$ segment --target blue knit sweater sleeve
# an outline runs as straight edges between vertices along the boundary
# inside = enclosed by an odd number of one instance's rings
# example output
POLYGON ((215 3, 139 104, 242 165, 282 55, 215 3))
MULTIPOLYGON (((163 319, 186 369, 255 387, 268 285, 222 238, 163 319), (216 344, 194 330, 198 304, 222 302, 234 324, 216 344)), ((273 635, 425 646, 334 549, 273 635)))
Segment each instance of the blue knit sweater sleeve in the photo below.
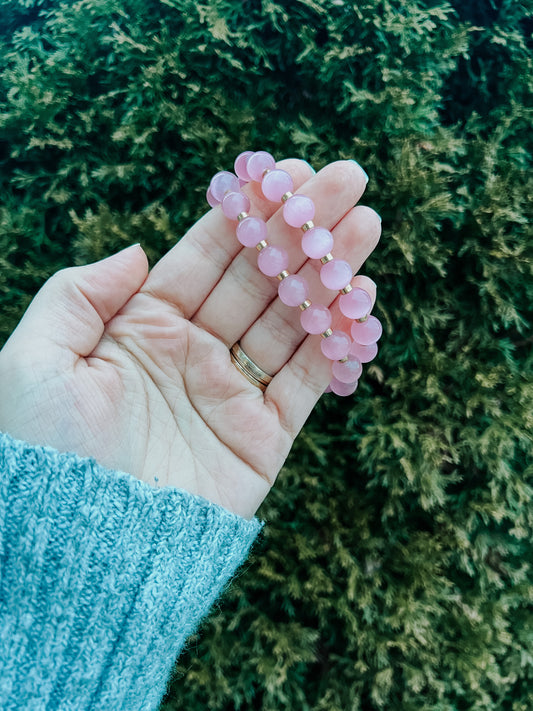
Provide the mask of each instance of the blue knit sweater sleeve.
POLYGON ((245 557, 262 525, 257 520, 247 521, 203 499, 174 488, 155 489, 124 473, 106 470, 94 461, 44 447, 34 447, 0 433, 0 708, 4 711, 27 709, 34 711, 150 711, 158 708, 175 660, 187 639, 245 557))

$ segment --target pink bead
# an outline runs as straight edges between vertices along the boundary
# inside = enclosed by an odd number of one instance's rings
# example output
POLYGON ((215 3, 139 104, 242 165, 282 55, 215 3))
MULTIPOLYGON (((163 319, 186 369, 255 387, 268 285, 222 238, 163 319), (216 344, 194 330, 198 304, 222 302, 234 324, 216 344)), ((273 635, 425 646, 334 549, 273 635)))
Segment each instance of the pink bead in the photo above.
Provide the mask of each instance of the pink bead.
POLYGON ((370 312, 372 305, 372 301, 370 296, 363 288, 355 287, 348 293, 340 296, 339 301, 339 307, 342 314, 349 318, 356 319, 362 318, 370 312))
POLYGON ((303 252, 309 257, 315 259, 320 259, 330 253, 333 247, 333 236, 330 231, 322 227, 316 226, 305 232, 302 238, 301 244, 303 252))
POLYGON ((210 187, 211 193, 214 199, 221 203, 226 193, 233 191, 239 191, 239 180, 235 175, 227 171, 221 171, 216 173, 211 180, 210 187))
POLYGON ((377 344, 375 343, 368 345, 363 345, 353 342, 350 348, 349 354, 354 356, 362 363, 367 363, 373 360, 377 354, 378 350, 377 344))
POLYGON ((315 207, 313 201, 309 198, 303 195, 294 195, 286 201, 283 207, 283 216, 287 224, 293 227, 300 227, 308 221, 313 220, 315 213, 315 207))
POLYGON ((334 377, 341 382, 346 383, 351 383, 359 379, 362 372, 362 366, 360 361, 353 356, 349 356, 347 361, 343 362, 335 361, 332 365, 332 373, 334 377))
POLYGON ((300 318, 301 325, 306 332, 310 334, 319 334, 325 332, 330 327, 332 318, 329 309, 324 306, 319 304, 315 305, 313 304, 302 312, 300 318))
POLYGON ((309 293, 308 285, 306 281, 303 277, 296 275, 290 275, 281 281, 278 287, 278 294, 280 299, 285 305, 293 307, 298 306, 308 299, 309 293))
POLYGON ((250 247, 255 247, 261 241, 266 239, 267 233, 267 227, 265 221, 257 217, 246 217, 237 225, 236 234, 238 240, 243 246, 250 247))
POLYGON ((276 169, 272 170, 263 177, 261 186, 264 196, 269 200, 276 202, 280 202, 283 195, 288 192, 292 192, 294 188, 293 181, 291 177, 285 170, 276 169))
POLYGON ((271 154, 265 151, 259 151, 252 154, 249 158, 246 164, 246 169, 251 179, 257 182, 261 182, 265 170, 273 170, 275 167, 275 160, 271 154))
POLYGON ((358 381, 350 383, 345 383, 340 381, 333 377, 331 381, 329 386, 332 392, 340 396, 346 396, 350 395, 354 393, 358 386, 358 381))
POLYGON ((242 180, 248 183, 251 179, 246 169, 247 162, 249 158, 253 155, 253 151, 246 151, 239 154, 236 159, 234 163, 234 170, 237 176, 242 180))
POLYGON ((258 267, 261 272, 267 276, 274 277, 287 269, 289 260, 287 251, 285 249, 271 245, 261 250, 258 256, 258 267))
POLYGON ((209 205, 213 208, 220 204, 220 202, 214 199, 214 198, 209 187, 206 193, 206 198, 209 205))
POLYGON ((247 196, 240 192, 231 192, 226 194, 222 202, 222 211, 230 220, 236 220, 241 212, 248 212, 250 208, 250 201, 247 196))
POLYGON ((321 350, 325 357, 331 360, 339 360, 347 356, 352 342, 349 336, 345 333, 339 330, 333 330, 331 335, 321 341, 321 350))
POLYGON ((334 259, 322 266, 320 272, 320 278, 322 282, 328 289, 337 290, 343 289, 352 280, 352 270, 350 264, 343 260, 334 259))
POLYGON ((351 334, 354 340, 361 345, 369 345, 378 341, 382 334, 382 326, 379 320, 371 314, 365 322, 354 322, 351 327, 351 334))

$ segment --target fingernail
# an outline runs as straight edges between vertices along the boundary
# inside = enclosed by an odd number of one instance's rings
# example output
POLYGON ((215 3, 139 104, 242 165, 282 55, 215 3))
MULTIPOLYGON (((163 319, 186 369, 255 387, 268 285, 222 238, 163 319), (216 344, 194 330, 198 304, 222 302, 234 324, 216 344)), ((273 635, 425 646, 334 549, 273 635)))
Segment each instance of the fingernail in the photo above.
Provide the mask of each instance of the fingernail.
POLYGON ((351 161, 352 162, 356 164, 361 170, 363 173, 365 177, 366 183, 368 183, 369 179, 368 175, 366 172, 358 162, 352 159, 350 159, 351 161))
POLYGON ((311 164, 307 161, 303 159, 302 158, 303 162, 304 162, 308 165, 311 170, 313 174, 316 174, 316 171, 311 164))

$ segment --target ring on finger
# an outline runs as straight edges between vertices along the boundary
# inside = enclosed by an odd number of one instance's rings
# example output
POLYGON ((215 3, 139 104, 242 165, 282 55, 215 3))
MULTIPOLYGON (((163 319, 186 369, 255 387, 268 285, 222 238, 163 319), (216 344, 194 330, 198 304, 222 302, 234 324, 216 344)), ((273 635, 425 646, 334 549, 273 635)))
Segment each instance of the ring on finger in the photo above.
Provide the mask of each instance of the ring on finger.
POLYGON ((246 378, 249 382, 264 392, 269 383, 272 381, 272 376, 267 373, 258 366, 242 349, 238 341, 230 350, 230 354, 232 362, 236 367, 246 378))

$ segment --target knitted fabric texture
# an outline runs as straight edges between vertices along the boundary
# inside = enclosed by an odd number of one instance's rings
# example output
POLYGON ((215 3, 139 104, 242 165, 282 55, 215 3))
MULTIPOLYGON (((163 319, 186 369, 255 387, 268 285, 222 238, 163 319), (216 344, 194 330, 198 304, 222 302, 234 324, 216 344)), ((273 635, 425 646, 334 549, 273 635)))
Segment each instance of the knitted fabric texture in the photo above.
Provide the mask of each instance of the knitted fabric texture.
POLYGON ((92 460, 21 442, 0 432, 0 708, 4 711, 36 710, 147 711, 158 708, 175 661, 184 644, 248 552, 261 527, 259 520, 247 521, 199 497, 174 488, 155 489, 125 473, 107 470, 92 460))

